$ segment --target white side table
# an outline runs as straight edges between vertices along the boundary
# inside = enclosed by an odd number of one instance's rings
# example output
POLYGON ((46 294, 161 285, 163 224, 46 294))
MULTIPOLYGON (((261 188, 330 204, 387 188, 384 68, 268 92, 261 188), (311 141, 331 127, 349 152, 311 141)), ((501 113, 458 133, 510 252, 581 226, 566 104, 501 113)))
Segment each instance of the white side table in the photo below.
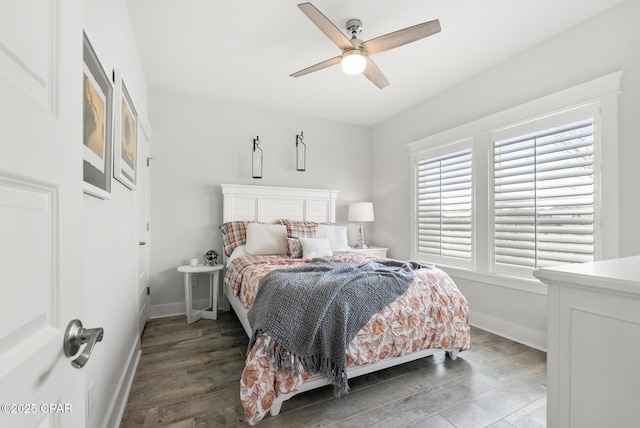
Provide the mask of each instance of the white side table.
POLYGON ((217 305, 219 285, 219 272, 223 269, 223 265, 215 265, 211 266, 199 265, 196 266, 186 265, 177 268, 178 272, 184 273, 185 301, 185 305, 187 321, 190 324, 202 318, 217 320, 217 305), (210 307, 202 310, 193 310, 191 283, 191 275, 208 274, 209 278, 210 307))

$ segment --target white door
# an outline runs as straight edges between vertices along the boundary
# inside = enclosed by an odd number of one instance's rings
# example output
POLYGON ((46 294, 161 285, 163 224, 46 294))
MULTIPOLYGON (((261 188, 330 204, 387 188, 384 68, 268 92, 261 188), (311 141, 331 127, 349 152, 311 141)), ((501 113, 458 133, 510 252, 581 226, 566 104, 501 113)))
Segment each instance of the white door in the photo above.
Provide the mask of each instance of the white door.
POLYGON ((150 189, 150 171, 149 167, 150 145, 150 132, 148 123, 141 113, 139 122, 142 132, 138 132, 139 137, 138 142, 138 159, 137 163, 138 179, 136 188, 137 192, 137 215, 136 230, 138 242, 137 268, 138 276, 138 286, 137 290, 139 314, 139 332, 141 335, 149 316, 149 298, 148 294, 149 284, 149 270, 150 256, 149 251, 150 245, 150 215, 149 199, 150 189))
POLYGON ((0 0, 0 407, 0 427, 82 427, 85 423, 84 379, 82 370, 74 369, 63 352, 63 335, 70 320, 83 317, 82 257, 82 103, 82 2, 77 0, 68 1, 26 0, 16 1, 0 0))

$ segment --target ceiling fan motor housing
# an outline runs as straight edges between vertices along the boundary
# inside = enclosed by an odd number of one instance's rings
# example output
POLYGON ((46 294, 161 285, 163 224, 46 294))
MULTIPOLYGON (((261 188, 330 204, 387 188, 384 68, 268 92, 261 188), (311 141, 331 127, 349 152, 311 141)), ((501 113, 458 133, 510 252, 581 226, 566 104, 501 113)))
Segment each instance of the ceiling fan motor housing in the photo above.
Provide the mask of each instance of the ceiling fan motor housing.
POLYGON ((351 34, 354 39, 362 30, 362 24, 361 20, 357 19, 349 19, 346 24, 347 31, 351 34))

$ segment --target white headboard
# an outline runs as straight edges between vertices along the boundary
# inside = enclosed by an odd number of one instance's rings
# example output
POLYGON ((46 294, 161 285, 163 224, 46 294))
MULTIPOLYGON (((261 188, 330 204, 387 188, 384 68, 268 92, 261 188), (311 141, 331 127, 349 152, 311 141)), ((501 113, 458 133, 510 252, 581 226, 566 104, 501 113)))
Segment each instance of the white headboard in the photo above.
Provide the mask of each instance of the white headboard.
POLYGON ((269 223, 284 219, 319 222, 326 222, 335 223, 336 201, 338 190, 277 187, 250 185, 222 184, 223 202, 223 222, 246 220, 269 223))

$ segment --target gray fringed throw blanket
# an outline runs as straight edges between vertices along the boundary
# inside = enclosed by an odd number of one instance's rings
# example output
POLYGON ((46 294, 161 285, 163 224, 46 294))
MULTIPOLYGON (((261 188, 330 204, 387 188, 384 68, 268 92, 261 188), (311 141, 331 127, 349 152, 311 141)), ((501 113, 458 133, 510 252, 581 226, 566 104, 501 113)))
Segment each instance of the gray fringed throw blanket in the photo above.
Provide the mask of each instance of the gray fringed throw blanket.
POLYGON ((253 333, 249 346, 250 350, 261 332, 273 337, 274 347, 267 351, 270 357, 275 357, 278 368, 296 370, 295 359, 299 360, 307 372, 319 372, 330 380, 334 387, 335 396, 345 395, 349 390, 346 368, 346 349, 349 343, 370 318, 406 291, 414 277, 413 269, 420 267, 416 263, 391 260, 373 261, 362 264, 333 262, 322 259, 314 259, 309 264, 289 269, 281 269, 270 272, 262 279, 253 305, 248 314, 253 333))

